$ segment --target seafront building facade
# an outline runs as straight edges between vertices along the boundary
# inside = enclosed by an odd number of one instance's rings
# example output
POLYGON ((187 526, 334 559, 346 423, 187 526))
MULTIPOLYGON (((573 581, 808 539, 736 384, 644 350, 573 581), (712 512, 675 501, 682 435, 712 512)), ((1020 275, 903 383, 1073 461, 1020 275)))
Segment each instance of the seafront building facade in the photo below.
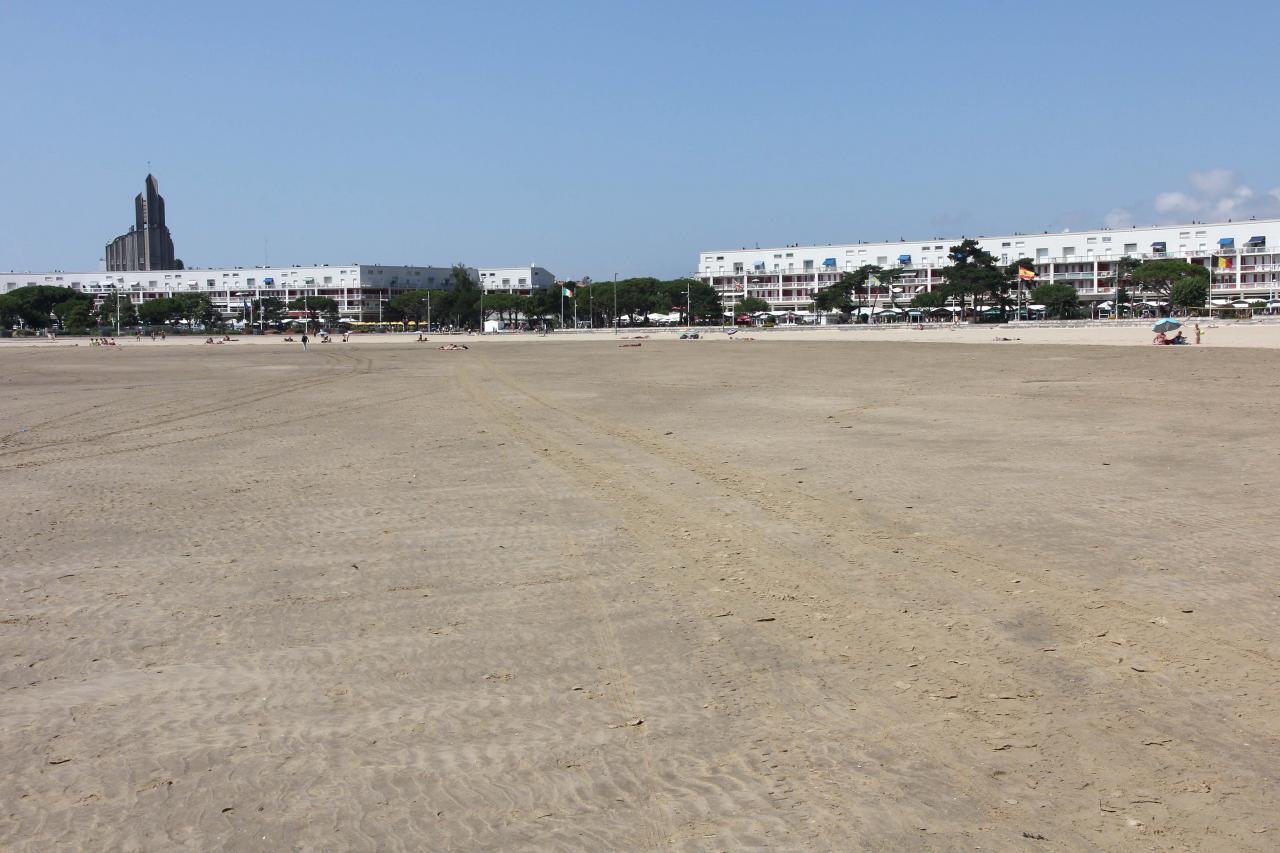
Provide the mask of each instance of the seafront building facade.
POLYGON ((549 288, 555 281, 555 276, 543 267, 530 265, 521 267, 483 268, 478 270, 480 285, 488 292, 501 292, 527 296, 535 290, 549 288))
MULTIPOLYGON (((1033 260, 1037 276, 1034 283, 1065 283, 1077 288, 1084 306, 1108 302, 1115 294, 1115 262, 1126 256, 1142 260, 1174 258, 1210 267, 1212 274, 1211 299, 1220 306, 1239 300, 1275 301, 1280 293, 1280 219, 1074 231, 973 238, 1004 266, 1025 257, 1033 260)), ((943 285, 942 270, 951 263, 948 250, 965 238, 936 238, 885 242, 701 251, 696 276, 717 289, 728 312, 741 298, 756 297, 767 301, 774 311, 813 317, 815 292, 837 281, 843 273, 870 264, 903 271, 892 294, 883 289, 870 295, 881 303, 905 306, 917 292, 937 289, 943 285)))
MULTIPOLYGON (((449 288, 451 267, 350 264, 344 265, 194 269, 156 271, 90 272, 0 273, 0 294, 30 285, 50 285, 72 288, 100 299, 114 298, 116 291, 136 304, 181 293, 201 293, 209 297, 216 308, 228 317, 244 316, 246 303, 271 296, 290 301, 305 295, 330 297, 337 301, 341 317, 353 320, 379 320, 388 300, 404 291, 449 288)), ((479 270, 467 268, 472 281, 480 281, 479 270)))

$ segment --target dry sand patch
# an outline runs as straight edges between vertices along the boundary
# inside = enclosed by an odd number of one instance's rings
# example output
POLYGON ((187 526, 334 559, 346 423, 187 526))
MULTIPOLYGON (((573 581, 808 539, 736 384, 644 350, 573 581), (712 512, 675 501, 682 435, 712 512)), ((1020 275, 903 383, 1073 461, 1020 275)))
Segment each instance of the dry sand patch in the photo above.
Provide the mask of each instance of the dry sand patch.
POLYGON ((935 346, 811 341, 588 343, 500 340, 449 353, 411 344, 260 347, 0 349, 0 476, 4 666, 0 843, 9 848, 684 849, 1274 849, 1277 824, 1277 567, 1274 530, 1280 467, 1273 431, 1280 409, 1275 350, 1078 347, 935 346))

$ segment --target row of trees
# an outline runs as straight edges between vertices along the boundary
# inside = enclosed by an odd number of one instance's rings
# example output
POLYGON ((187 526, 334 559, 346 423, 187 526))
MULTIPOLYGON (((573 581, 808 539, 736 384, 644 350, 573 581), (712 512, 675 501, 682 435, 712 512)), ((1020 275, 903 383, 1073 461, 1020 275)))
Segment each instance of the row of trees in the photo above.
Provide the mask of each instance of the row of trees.
POLYGON ((463 265, 454 267, 449 289, 412 291, 397 295, 389 301, 385 314, 387 319, 417 324, 430 322, 460 327, 474 326, 481 319, 497 318, 512 321, 520 316, 534 323, 559 322, 562 314, 567 325, 575 319, 606 328, 622 317, 630 323, 643 323, 648 314, 677 312, 683 322, 720 322, 722 311, 718 294, 708 283, 689 279, 661 280, 654 278, 638 278, 598 283, 586 280, 568 285, 569 295, 559 286, 525 295, 502 293, 485 293, 482 300, 480 288, 469 277, 463 265))
MULTIPOLYGON (((114 328, 129 327, 141 324, 162 325, 178 322, 196 323, 211 326, 222 322, 223 317, 207 295, 198 293, 183 293, 147 301, 137 306, 124 295, 117 299, 108 294, 95 310, 93 297, 70 288, 45 285, 22 287, 0 297, 0 328, 7 329, 17 325, 36 330, 58 327, 68 331, 83 331, 96 327, 114 328)), ((336 311, 336 303, 328 299, 336 311)))

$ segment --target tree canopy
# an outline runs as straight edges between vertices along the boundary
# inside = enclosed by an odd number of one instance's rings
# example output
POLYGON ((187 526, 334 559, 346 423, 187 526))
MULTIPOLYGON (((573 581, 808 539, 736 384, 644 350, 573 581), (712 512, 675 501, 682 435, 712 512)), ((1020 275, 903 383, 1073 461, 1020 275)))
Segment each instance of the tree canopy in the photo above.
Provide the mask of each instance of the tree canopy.
POLYGON ((439 294, 434 294, 428 290, 415 290, 398 294, 390 299, 387 306, 395 319, 417 324, 427 322, 429 314, 437 316, 440 305, 439 294))
POLYGON ((756 297, 746 297, 735 304, 734 309, 735 314, 755 314, 770 311, 770 306, 766 300, 756 297))
POLYGON ((923 309, 937 308, 944 307, 946 302, 946 298, 940 291, 920 291, 915 294, 910 303, 911 307, 923 309))
POLYGON ((306 295, 298 297, 288 303, 288 310, 306 312, 308 321, 314 321, 319 319, 322 314, 328 322, 336 322, 339 318, 339 303, 331 297, 306 295))
POLYGON ((119 323, 121 327, 135 326, 138 322, 138 315, 136 307, 127 295, 120 294, 118 300, 116 294, 107 294, 103 299, 97 310, 97 321, 101 326, 113 328, 117 325, 116 319, 117 301, 119 305, 119 323))
POLYGON ((1062 283, 1046 283, 1038 286, 1031 292, 1031 299, 1036 303, 1043 304, 1048 314, 1055 319, 1069 319, 1075 316, 1079 302, 1077 289, 1070 285, 1062 283))
POLYGON ((219 324, 223 317, 213 304, 208 295, 200 293, 178 293, 171 297, 163 297, 145 301, 136 310, 142 322, 151 325, 169 324, 182 321, 209 326, 219 324))
POLYGON ((45 329, 57 324, 66 329, 68 319, 87 322, 92 301, 91 297, 71 288, 49 285, 32 285, 13 290, 1 297, 0 314, 6 328, 18 323, 32 329, 45 329))
POLYGON ((1169 299, 1172 306, 1185 309, 1205 306, 1209 297, 1209 285, 1206 277, 1205 281, 1188 278, 1184 278, 1175 282, 1170 290, 1169 299))
MULTIPOLYGON (((1168 298, 1175 286, 1182 282, 1198 282, 1204 285, 1207 293, 1210 277, 1210 271, 1205 267, 1177 259, 1157 259, 1141 263, 1131 274, 1132 284, 1137 290, 1162 296, 1168 298)), ((1203 305, 1205 300, 1201 300, 1199 304, 1203 305)))
POLYGON ((985 295, 990 295, 1003 313, 1008 303, 1007 295, 1010 282, 1005 270, 998 268, 995 256, 984 250, 974 239, 965 239, 960 244, 950 247, 950 254, 953 264, 942 269, 941 274, 945 282, 940 290, 944 297, 956 300, 961 308, 965 307, 967 297, 973 297, 975 308, 985 295))
POLYGON ((265 324, 279 324, 285 320, 286 305, 285 300, 279 297, 266 297, 252 302, 252 308, 253 316, 265 324))

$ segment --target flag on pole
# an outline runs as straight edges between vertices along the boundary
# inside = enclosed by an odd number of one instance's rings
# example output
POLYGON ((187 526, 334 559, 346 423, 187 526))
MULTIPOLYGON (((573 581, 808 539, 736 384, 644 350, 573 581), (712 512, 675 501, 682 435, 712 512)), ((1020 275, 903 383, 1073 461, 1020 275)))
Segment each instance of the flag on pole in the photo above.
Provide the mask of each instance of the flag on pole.
POLYGON ((1036 279, 1036 271, 1023 267, 1019 267, 1018 272, 1018 277, 1022 280, 1027 281, 1036 279))
POLYGON ((1219 255, 1217 261, 1217 266, 1221 269, 1229 269, 1233 268, 1233 259, 1225 256, 1219 255))
POLYGON ((562 296, 568 298, 572 298, 574 294, 574 289, 572 285, 566 284, 562 286, 562 296))

